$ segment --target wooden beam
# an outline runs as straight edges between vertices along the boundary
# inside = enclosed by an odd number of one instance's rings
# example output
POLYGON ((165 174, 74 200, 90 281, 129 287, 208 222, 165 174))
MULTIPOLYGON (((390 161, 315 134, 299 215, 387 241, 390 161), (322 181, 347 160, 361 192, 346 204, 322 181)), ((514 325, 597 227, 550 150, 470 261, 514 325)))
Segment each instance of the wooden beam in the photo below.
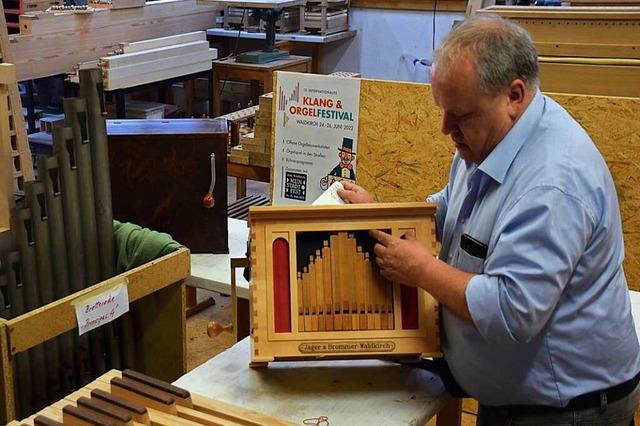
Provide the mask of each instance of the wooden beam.
POLYGON ((555 42, 542 42, 534 41, 537 49, 540 56, 561 56, 566 57, 571 56, 585 58, 615 58, 640 59, 640 44, 598 44, 555 42))
POLYGON ((14 197, 12 169, 13 170, 11 150, 9 142, 10 138, 9 131, 9 114, 8 91, 7 86, 3 84, 0 87, 0 142, 0 172, 0 229, 10 227, 10 200, 14 197))
POLYGON ((132 53, 150 49, 170 46, 197 41, 206 40, 206 31, 197 31, 189 33, 157 38, 153 39, 127 43, 121 43, 120 47, 124 53, 132 53))

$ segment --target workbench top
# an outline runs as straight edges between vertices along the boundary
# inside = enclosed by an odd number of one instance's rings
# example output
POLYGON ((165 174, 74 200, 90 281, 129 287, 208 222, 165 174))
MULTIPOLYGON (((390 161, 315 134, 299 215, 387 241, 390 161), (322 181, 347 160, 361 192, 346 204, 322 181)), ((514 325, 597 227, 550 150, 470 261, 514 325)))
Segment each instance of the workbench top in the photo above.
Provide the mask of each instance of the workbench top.
POLYGON ((247 408, 299 424, 303 424, 304 420, 326 416, 328 423, 308 423, 335 426, 377 425, 382 426, 423 425, 450 399, 439 378, 433 373, 388 361, 374 360, 271 362, 268 367, 253 369, 249 367, 250 355, 250 338, 245 338, 226 351, 218 355, 177 380, 174 384, 191 392, 247 408))

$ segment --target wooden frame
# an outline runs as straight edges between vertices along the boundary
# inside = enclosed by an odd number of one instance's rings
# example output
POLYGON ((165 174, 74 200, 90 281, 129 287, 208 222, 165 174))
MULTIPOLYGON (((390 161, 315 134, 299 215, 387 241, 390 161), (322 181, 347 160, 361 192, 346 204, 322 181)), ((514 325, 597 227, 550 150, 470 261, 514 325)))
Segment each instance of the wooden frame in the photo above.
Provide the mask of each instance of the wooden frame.
POLYGON ((145 349, 142 358, 145 373, 171 382, 186 372, 186 342, 184 288, 184 282, 189 274, 190 264, 189 250, 184 248, 139 267, 8 321, 0 318, 0 358, 2 369, 0 380, 0 423, 4 424, 15 418, 14 368, 13 361, 16 354, 27 350, 72 329, 77 326, 75 312, 71 302, 79 297, 102 288, 107 288, 125 277, 128 279, 128 291, 130 304, 139 300, 140 326, 143 335, 139 345, 145 349))
POLYGON ((10 200, 13 195, 14 189, 12 172, 13 168, 10 142, 10 128, 9 85, 16 84, 15 77, 15 70, 12 64, 0 64, 0 142, 0 182, 0 229, 5 228, 9 228, 10 222, 9 214, 10 204, 10 200))
POLYGON ((371 257, 373 242, 367 241, 369 229, 384 229, 396 236, 411 233, 434 251, 435 239, 435 203, 395 203, 331 206, 315 206, 251 207, 248 214, 251 231, 252 280, 251 291, 252 365, 259 366, 271 361, 316 358, 331 359, 350 358, 411 357, 439 355, 438 315, 437 302, 424 291, 390 282, 381 276, 371 257))

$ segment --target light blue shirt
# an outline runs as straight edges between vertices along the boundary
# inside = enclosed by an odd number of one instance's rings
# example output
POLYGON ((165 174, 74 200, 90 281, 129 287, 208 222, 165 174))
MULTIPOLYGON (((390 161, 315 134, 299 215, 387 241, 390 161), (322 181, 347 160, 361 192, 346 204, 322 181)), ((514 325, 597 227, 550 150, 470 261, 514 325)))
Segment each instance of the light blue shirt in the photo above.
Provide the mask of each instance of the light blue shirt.
POLYGON ((453 161, 447 186, 427 200, 439 202, 437 220, 442 246, 440 258, 456 268, 477 274, 470 281, 466 290, 466 298, 476 329, 446 309, 442 310, 442 348, 454 377, 468 393, 486 405, 531 404, 563 406, 576 396, 626 381, 640 371, 640 350, 634 327, 627 285, 622 266, 624 251, 621 221, 615 187, 607 165, 588 135, 570 115, 554 101, 538 92, 522 117, 480 165, 467 163, 456 153, 453 161), (487 245, 487 259, 474 257, 460 248, 460 239, 465 233, 487 245))

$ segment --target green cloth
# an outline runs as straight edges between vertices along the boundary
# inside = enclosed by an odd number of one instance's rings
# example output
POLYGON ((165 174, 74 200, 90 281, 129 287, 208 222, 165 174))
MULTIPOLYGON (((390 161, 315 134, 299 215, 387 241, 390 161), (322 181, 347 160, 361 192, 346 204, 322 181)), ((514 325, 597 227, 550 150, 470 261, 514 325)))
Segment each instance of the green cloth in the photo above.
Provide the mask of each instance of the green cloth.
POLYGON ((114 229, 115 247, 117 254, 117 261, 116 270, 118 274, 144 264, 175 251, 184 246, 173 240, 169 234, 150 230, 131 223, 124 223, 114 220, 114 229))

